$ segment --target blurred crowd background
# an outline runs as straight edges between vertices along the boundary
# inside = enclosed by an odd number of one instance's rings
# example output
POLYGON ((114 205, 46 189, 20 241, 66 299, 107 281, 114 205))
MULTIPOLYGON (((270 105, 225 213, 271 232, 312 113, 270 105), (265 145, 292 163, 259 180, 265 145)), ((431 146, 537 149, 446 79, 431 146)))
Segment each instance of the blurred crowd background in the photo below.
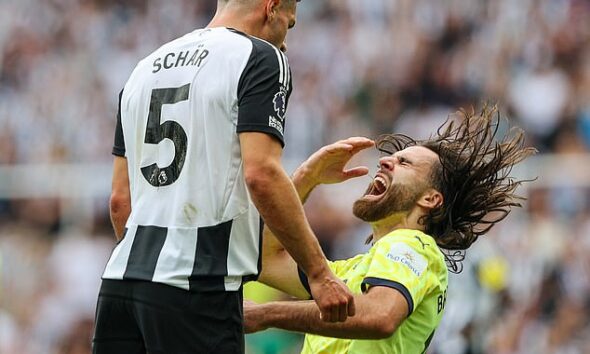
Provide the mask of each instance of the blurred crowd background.
MULTIPOLYGON (((372 137, 395 131, 420 138, 429 136, 456 109, 478 107, 486 98, 498 102, 504 115, 526 130, 529 143, 541 152, 515 173, 538 179, 522 191, 529 201, 468 251, 462 274, 452 275, 445 317, 428 352, 432 354, 550 354, 590 354, 590 84, 590 1, 579 0, 303 0, 298 7, 298 23, 288 36, 288 54, 296 87, 289 108, 286 131, 285 164, 290 171, 321 145, 356 134, 372 137)), ((206 24, 214 12, 216 0, 0 0, 0 275, 0 354, 88 354, 101 271, 115 242, 108 219, 109 173, 81 173, 79 166, 109 166, 118 94, 137 61, 165 42, 206 24), (99 192, 66 196, 40 188, 52 175, 66 181, 73 172, 84 177, 79 187, 99 192), (17 182, 32 180, 29 187, 42 192, 32 193, 17 182), (37 171, 34 176, 17 175, 37 171)), ((369 178, 318 189, 306 206, 311 224, 330 259, 349 257, 366 249, 363 240, 371 232, 351 215, 350 204, 364 190, 369 178)), ((249 354, 294 353, 300 348, 300 336, 276 331, 248 337, 249 354)), ((264 289, 249 287, 246 292, 253 298, 267 300, 281 296, 264 289)), ((375 170, 377 154, 358 159, 375 170)))

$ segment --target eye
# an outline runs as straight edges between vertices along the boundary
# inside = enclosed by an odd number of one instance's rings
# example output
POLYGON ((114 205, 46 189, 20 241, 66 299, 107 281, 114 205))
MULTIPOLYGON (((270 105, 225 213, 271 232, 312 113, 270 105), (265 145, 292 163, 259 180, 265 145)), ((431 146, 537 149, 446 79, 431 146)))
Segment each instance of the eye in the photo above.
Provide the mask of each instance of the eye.
POLYGON ((411 162, 406 158, 402 156, 398 156, 398 160, 401 165, 411 165, 411 162))

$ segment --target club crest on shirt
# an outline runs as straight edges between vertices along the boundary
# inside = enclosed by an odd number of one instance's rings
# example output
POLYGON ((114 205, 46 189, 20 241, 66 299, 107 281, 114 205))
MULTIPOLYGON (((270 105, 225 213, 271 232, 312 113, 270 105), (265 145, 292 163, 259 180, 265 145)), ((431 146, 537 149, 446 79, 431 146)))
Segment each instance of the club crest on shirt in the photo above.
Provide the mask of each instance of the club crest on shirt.
POLYGON ((424 256, 421 255, 408 245, 404 243, 394 243, 387 254, 387 258, 395 263, 399 263, 410 269, 416 276, 420 277, 426 268, 427 264, 427 261, 424 256))
POLYGON ((286 109, 287 105, 287 94, 285 86, 281 86, 280 90, 274 96, 273 101, 274 109, 278 117, 282 122, 285 118, 286 109))

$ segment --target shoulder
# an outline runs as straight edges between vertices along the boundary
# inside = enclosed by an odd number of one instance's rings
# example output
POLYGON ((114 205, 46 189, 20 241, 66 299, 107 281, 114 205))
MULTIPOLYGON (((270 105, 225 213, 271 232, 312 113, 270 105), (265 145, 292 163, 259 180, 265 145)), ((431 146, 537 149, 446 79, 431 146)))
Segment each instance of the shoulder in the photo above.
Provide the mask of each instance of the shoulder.
POLYGON ((281 83, 285 85, 290 77, 290 73, 288 61, 286 55, 279 50, 279 48, 264 40, 231 28, 217 28, 211 30, 211 45, 221 49, 219 52, 226 53, 223 60, 237 61, 244 64, 243 71, 243 76, 254 76, 262 80, 271 76, 277 76, 281 77, 281 83))
POLYGON ((271 85, 278 85, 283 88, 283 99, 286 102, 292 88, 291 81, 291 73, 286 55, 276 47, 270 43, 258 38, 236 31, 236 34, 248 39, 252 45, 252 49, 242 74, 239 86, 241 92, 246 88, 257 85, 261 83, 271 85))
POLYGON ((278 75, 280 83, 285 86, 288 86, 290 79, 290 70, 287 56, 279 48, 268 42, 257 37, 251 36, 233 29, 229 29, 229 31, 250 41, 252 48, 245 73, 259 76, 274 75, 272 76, 278 75))
POLYGON ((418 230, 403 229, 405 230, 397 230, 385 236, 377 241, 375 245, 389 245, 401 243, 405 244, 424 254, 431 253, 438 254, 440 251, 433 237, 418 230))
POLYGON ((221 27, 219 28, 204 28, 195 30, 165 43, 146 56, 142 61, 150 62, 155 58, 176 51, 190 50, 196 48, 205 48, 212 52, 211 54, 223 54, 217 56, 217 60, 224 58, 230 60, 249 57, 255 48, 252 40, 249 36, 237 31, 221 27))
POLYGON ((331 270, 338 276, 345 274, 349 271, 355 268, 358 263, 364 258, 365 254, 360 254, 351 258, 340 260, 332 261, 328 261, 328 264, 331 270))
POLYGON ((252 47, 253 54, 261 58, 281 59, 281 61, 286 63, 287 59, 285 54, 279 50, 276 46, 264 40, 247 34, 234 29, 228 29, 228 31, 234 35, 246 40, 247 40, 251 43, 252 47))

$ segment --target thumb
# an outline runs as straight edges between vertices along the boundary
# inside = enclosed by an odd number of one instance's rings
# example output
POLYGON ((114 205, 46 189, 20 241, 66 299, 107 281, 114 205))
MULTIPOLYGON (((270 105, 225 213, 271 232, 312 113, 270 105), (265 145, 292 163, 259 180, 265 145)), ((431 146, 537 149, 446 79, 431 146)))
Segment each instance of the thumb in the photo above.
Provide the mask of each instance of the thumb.
POLYGON ((348 179, 352 178, 359 177, 366 175, 370 172, 368 168, 364 166, 354 168, 344 171, 344 176, 348 179))

